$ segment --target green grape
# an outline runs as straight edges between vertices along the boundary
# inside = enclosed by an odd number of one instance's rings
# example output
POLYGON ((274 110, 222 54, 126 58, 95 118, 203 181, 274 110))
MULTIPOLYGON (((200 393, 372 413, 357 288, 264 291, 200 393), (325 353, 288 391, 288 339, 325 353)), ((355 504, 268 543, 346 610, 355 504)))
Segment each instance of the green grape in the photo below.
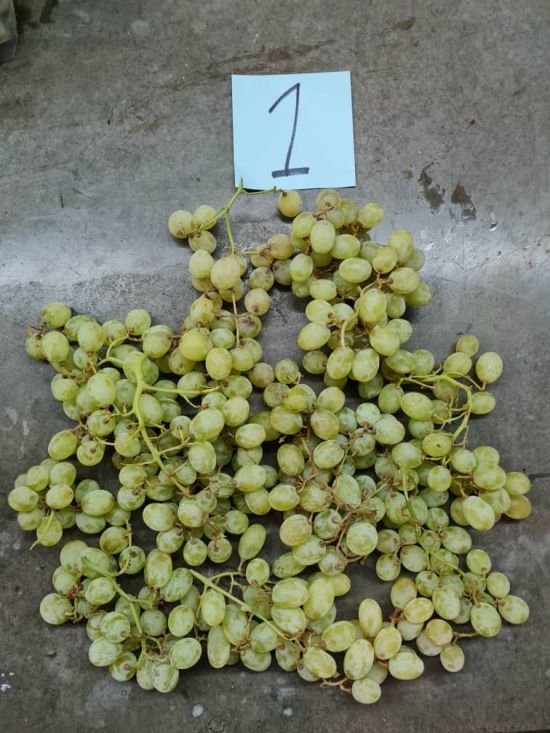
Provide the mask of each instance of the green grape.
POLYGON ((451 620, 455 618, 460 613, 460 601, 458 597, 450 587, 437 587, 432 594, 432 601, 435 611, 442 619, 451 620))
POLYGON ((202 653, 202 648, 200 643, 197 639, 189 638, 185 638, 176 641, 170 650, 170 661, 173 666, 178 669, 188 669, 197 664, 201 657, 202 653))
POLYGON ((490 384, 498 380, 502 373, 503 365, 501 357, 496 352, 486 352, 478 358, 475 367, 475 372, 480 381, 485 384, 490 384))
POLYGON ((418 649, 423 655, 428 656, 438 656, 442 650, 442 647, 433 641, 424 630, 416 637, 416 645, 418 649))
POLYGON ((246 668, 252 671, 262 672, 268 669, 272 660, 271 652, 260 653, 248 648, 240 653, 240 660, 246 668))
POLYGON ((393 626, 387 626, 380 629, 377 633, 374 639, 373 645, 375 656, 381 660, 387 660, 395 656, 401 648, 402 640, 398 630, 393 626))
POLYGON ((472 394, 471 405, 471 412, 476 415, 484 415, 492 412, 496 405, 495 397, 491 393, 485 392, 477 392, 472 394))
POLYGON ((378 535, 374 526, 367 521, 359 521, 350 526, 346 533, 346 542, 347 546, 353 554, 364 557, 370 554, 376 547, 378 540, 378 535))
POLYGON ((45 622, 54 625, 59 625, 64 623, 71 618, 74 612, 73 605, 69 599, 58 593, 50 593, 43 598, 40 604, 40 615, 45 622))
POLYGON ((434 606, 431 600, 427 598, 419 598, 411 599, 404 609, 405 618, 412 623, 425 623, 434 614, 434 606))
POLYGON ((503 573, 497 572, 492 572, 487 575, 486 581, 488 592, 495 598, 500 599, 508 596, 510 589, 510 583, 507 577, 503 573))
POLYGON ((462 670, 465 661, 463 649, 456 644, 449 644, 441 650, 440 659, 442 665, 447 672, 457 672, 462 670))
POLYGON ((138 663, 137 657, 132 652, 128 651, 121 654, 109 667, 109 671, 114 680, 122 682, 128 681, 136 675, 138 663))
POLYGON ((404 609, 408 602, 417 596, 417 590, 413 581, 409 578, 400 578, 392 587, 390 596, 392 604, 395 608, 404 609))
POLYGON ((122 649, 121 644, 109 640, 105 638, 99 638, 92 642, 89 648, 88 655, 90 661, 94 666, 105 667, 112 665, 122 653, 122 649))
POLYGON ((528 620, 530 612, 527 603, 519 597, 514 595, 507 595, 498 603, 498 610, 503 619, 509 623, 514 624, 520 624, 524 623, 528 620))
POLYGON ((358 618, 361 629, 365 637, 372 638, 376 636, 382 627, 382 611, 378 603, 373 599, 367 599, 362 600, 358 610, 358 618))
POLYGON ((482 636, 487 637, 495 636, 500 632, 502 623, 498 611, 492 606, 482 601, 478 606, 473 606, 471 612, 471 623, 475 631, 482 636))
POLYGON ((452 642, 454 633, 452 628, 448 622, 440 619, 432 619, 427 623, 425 633, 428 638, 435 644, 440 647, 444 647, 452 642))
POLYGON ((160 661, 154 661, 151 668, 151 681, 154 688, 157 692, 168 693, 175 689, 179 680, 179 670, 170 663, 158 660, 160 661))
POLYGON ((479 531, 486 531, 492 528, 496 520, 495 514, 491 506, 478 497, 474 496, 469 496, 463 503, 462 508, 466 521, 475 529, 479 531))
POLYGON ((321 679, 326 679, 334 676, 337 672, 336 663, 333 657, 325 651, 317 647, 312 646, 307 649, 302 658, 302 661, 306 668, 315 676, 321 679))
POLYGON ((265 542, 267 534, 264 525, 254 524, 249 526, 246 530, 240 537, 238 545, 238 551, 239 557, 243 560, 249 560, 255 557, 261 550, 265 542))
POLYGON ((512 497, 517 496, 521 496, 527 493, 530 489, 530 480, 526 474, 519 472, 508 472, 506 475, 506 479, 504 487, 506 490, 512 497))
POLYGON ((397 679, 404 680, 410 680, 415 679, 423 673, 424 669, 424 662, 414 653, 406 653, 402 651, 389 659, 388 669, 391 676, 397 679))

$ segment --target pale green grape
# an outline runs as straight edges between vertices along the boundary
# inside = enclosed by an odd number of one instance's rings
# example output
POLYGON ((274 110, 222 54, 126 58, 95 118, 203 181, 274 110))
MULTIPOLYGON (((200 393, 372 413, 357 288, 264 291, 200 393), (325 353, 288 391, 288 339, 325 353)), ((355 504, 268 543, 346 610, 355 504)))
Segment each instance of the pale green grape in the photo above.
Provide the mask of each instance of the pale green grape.
POLYGON ((482 601, 479 605, 473 605, 471 612, 471 623, 475 631, 482 636, 487 637, 495 636, 500 632, 502 623, 498 611, 492 606, 482 601))
POLYGON ((413 680, 420 676, 424 670, 424 664, 421 658, 414 653, 408 653, 400 652, 389 660, 388 670, 391 676, 397 679, 404 680, 413 680))
POLYGON ((498 611, 504 620, 512 624, 520 624, 524 623, 528 620, 530 612, 527 603, 519 597, 514 595, 507 595, 498 603, 498 611))
POLYGON ((449 672, 456 672, 461 671, 464 666, 465 659, 463 650, 456 644, 450 644, 443 648, 440 654, 440 661, 445 670, 449 672))
POLYGON ((490 384, 498 380, 502 373, 503 365, 501 357, 496 352, 486 352, 478 358, 475 367, 476 374, 480 381, 486 384, 490 384))

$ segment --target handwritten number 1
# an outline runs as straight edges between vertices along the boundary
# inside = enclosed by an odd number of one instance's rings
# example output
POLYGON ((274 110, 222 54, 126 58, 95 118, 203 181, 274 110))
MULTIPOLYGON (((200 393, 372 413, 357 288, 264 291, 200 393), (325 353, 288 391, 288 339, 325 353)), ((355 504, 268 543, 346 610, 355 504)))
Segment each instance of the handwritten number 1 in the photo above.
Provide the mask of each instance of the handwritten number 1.
POLYGON ((305 174, 309 174, 309 167, 299 167, 293 168, 289 167, 296 132, 299 108, 300 87, 300 83, 296 83, 284 92, 273 104, 268 110, 270 114, 285 97, 295 91, 296 93, 294 117, 292 131, 289 145, 286 157, 284 169, 272 171, 272 177, 277 178, 305 174))

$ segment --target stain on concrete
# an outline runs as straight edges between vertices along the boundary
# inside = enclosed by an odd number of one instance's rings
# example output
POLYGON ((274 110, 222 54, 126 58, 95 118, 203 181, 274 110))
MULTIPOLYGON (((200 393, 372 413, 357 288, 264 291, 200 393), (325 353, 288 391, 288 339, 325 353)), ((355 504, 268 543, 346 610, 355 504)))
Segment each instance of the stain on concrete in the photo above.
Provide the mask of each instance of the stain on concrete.
POLYGON ((410 169, 405 169, 401 171, 403 177, 408 180, 412 179, 413 175, 413 171, 410 169))
POLYGON ((274 64, 291 61, 297 58, 302 59, 312 53, 335 43, 335 41, 328 40, 313 44, 301 44, 284 47, 267 48, 262 45, 257 51, 237 55, 210 63, 207 67, 207 74, 208 79, 226 78, 228 73, 237 73, 241 71, 256 72, 265 71, 265 63, 274 64))
POLYGON ((402 30, 406 31, 411 29, 415 23, 416 19, 414 16, 399 21, 395 23, 394 28, 398 30, 402 30))
POLYGON ((462 184, 457 184, 454 189, 451 196, 451 203, 460 206, 462 219, 466 221, 477 219, 477 210, 470 196, 466 191, 462 184))
POLYGON ((24 33, 25 28, 38 28, 43 24, 54 23, 53 14, 54 9, 58 6, 58 0, 47 0, 40 6, 36 0, 29 0, 25 3, 20 0, 15 0, 14 5, 17 24, 17 31, 19 35, 24 33))
POLYGON ((42 24, 55 22, 52 17, 54 9, 58 6, 58 0, 46 0, 42 8, 39 19, 42 24))
POLYGON ((430 163, 422 169, 418 181, 422 187, 423 196, 429 204, 432 212, 438 211, 444 201, 445 189, 434 183, 432 177, 429 175, 428 170, 434 163, 430 163))

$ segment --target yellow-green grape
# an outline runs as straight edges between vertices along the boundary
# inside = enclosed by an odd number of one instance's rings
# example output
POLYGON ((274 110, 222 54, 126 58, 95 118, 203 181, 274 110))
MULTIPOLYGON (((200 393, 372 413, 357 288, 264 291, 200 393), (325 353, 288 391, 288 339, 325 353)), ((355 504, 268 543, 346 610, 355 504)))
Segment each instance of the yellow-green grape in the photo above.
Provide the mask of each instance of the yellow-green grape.
POLYGON ((50 328, 62 328, 71 316, 71 310, 69 306, 61 302, 55 301, 49 303, 42 308, 40 316, 43 323, 50 328))
POLYGON ((353 699, 362 704, 372 704, 378 701, 381 696, 381 689, 380 685, 377 681, 364 677, 353 682, 351 690, 353 699))
POLYGON ((169 653, 171 664, 178 669, 188 669, 198 663, 202 654, 202 648, 200 643, 197 639, 191 638, 177 640, 171 648, 169 653))
POLYGON ((350 283, 361 283, 365 281, 370 277, 372 270, 371 266, 368 261, 357 257, 350 257, 340 263, 338 270, 341 276, 350 283))
POLYGON ((57 331, 50 331, 42 336, 40 343, 41 350, 47 360, 51 363, 62 363, 67 359, 70 353, 71 349, 68 339, 65 335, 57 331))
POLYGON ((174 690, 179 680, 179 670, 175 668, 172 664, 164 661, 157 660, 152 663, 151 670, 151 681, 154 689, 158 692, 166 694, 174 690))
POLYGON ((414 247, 411 233, 406 230, 397 230, 388 238, 388 245, 392 247, 397 253, 398 258, 397 262, 402 265, 406 263, 408 259, 412 256, 414 247))
POLYGON ((272 656, 270 652, 256 652, 249 647, 240 653, 240 660, 245 667, 253 671, 261 672, 267 670, 271 664, 272 656))
POLYGON ((470 496, 462 503, 462 511, 467 522, 475 529, 479 531, 487 531, 491 529, 496 521, 496 517, 494 511, 490 505, 477 496, 470 496))
POLYGON ((193 214, 193 223, 195 227, 210 229, 216 224, 216 211, 212 206, 203 204, 196 208, 193 214))
POLYGON ((383 207, 375 203, 369 203, 362 207, 357 214, 357 219, 362 226, 366 229, 369 230, 375 227, 382 221, 384 213, 383 207))
POLYGON ((509 623, 514 624, 520 624, 524 623, 528 620, 530 612, 527 603, 519 597, 514 595, 507 595, 498 603, 498 610, 503 619, 509 623))
POLYGON ((425 633, 433 643, 441 647, 445 647, 446 645, 450 644, 453 638, 453 630, 448 622, 440 619, 431 619, 426 625, 425 633))
POLYGON ((118 643, 110 641, 105 638, 99 638, 92 642, 88 652, 88 656, 90 661, 94 666, 103 667, 109 666, 115 662, 122 652, 122 646, 118 643))
POLYGON ((349 527, 346 533, 346 543, 349 549, 353 554, 364 557, 372 553, 376 547, 378 540, 378 535, 375 527, 366 520, 362 520, 354 523, 349 527))
POLYGON ((434 612, 434 606, 431 600, 427 598, 414 598, 405 607, 404 612, 405 618, 412 623, 424 623, 430 619, 434 612))
POLYGON ((457 645, 459 644, 450 644, 442 649, 440 655, 440 661, 445 670, 452 673, 461 671, 463 669, 465 661, 463 649, 457 645))
POLYGON ((519 472, 508 472, 506 475, 506 479, 504 487, 509 494, 513 497, 521 496, 527 493, 530 489, 530 480, 526 474, 519 472))
POLYGON ((502 373, 503 369, 503 365, 501 357, 496 352, 486 352, 478 358, 475 367, 476 376, 483 382, 481 383, 490 384, 498 380, 502 373))
POLYGON ((258 316, 262 316, 269 310, 271 302, 271 298, 265 290, 260 288, 254 288, 249 291, 245 297, 244 303, 246 310, 250 313, 258 316))
POLYGON ((478 392, 473 392, 471 399, 471 405, 470 405, 472 414, 481 415, 489 414, 496 406, 496 399, 491 393, 483 391, 478 392))
POLYGON ((372 667, 374 660, 374 650, 372 644, 366 639, 359 638, 354 640, 348 647, 345 654, 343 663, 344 673, 348 679, 357 680, 361 679, 366 676, 372 667))
POLYGON ((261 558, 254 558, 248 564, 246 570, 246 577, 248 584, 253 585, 262 586, 266 584, 270 577, 271 569, 268 562, 261 558))
POLYGON ((249 560, 255 557, 261 550, 265 542, 267 533, 265 527, 259 524, 254 524, 249 526, 247 530, 240 537, 238 545, 238 551, 239 557, 243 560, 249 560))
POLYGON ((376 657, 381 660, 387 660, 395 656, 400 650, 402 643, 402 638, 396 627, 390 625, 382 628, 377 633, 373 643, 374 652, 376 657))
POLYGON ((358 610, 358 618, 361 629, 365 637, 372 638, 376 636, 382 627, 383 620, 382 611, 378 603, 373 599, 364 599, 361 603, 358 610))
POLYGON ((390 675, 396 679, 405 680, 412 680, 417 678, 424 672, 424 664, 421 658, 417 656, 415 652, 401 651, 393 657, 389 659, 388 667, 390 675))
POLYGON ((492 572, 488 574, 486 579, 488 592, 495 598, 504 598, 509 594, 510 588, 510 583, 507 577, 503 573, 497 572, 492 572))
POLYGON ((144 570, 145 580, 147 584, 153 588, 162 588, 170 579, 172 572, 172 559, 170 555, 159 550, 153 549, 147 556, 144 570))
POLYGON ((66 597, 57 593, 50 593, 43 598, 40 604, 40 615, 45 622, 54 625, 59 625, 64 623, 71 618, 74 612, 73 606, 70 600, 66 597))
POLYGON ((31 334, 25 341, 25 349, 27 354, 32 358, 38 360, 42 360, 46 358, 42 348, 41 342, 42 338, 39 334, 31 334))
POLYGON ((512 496, 511 507, 505 511, 505 515, 510 518, 518 520, 525 519, 531 514, 532 508, 530 500, 525 496, 512 496))
POLYGON ((176 210, 168 217, 168 229, 170 233, 173 236, 180 239, 184 239, 189 236, 193 229, 193 216, 191 212, 184 210, 176 210))
POLYGON ((403 577, 396 581, 393 585, 390 594, 391 602, 395 608, 404 609, 407 604, 417 596, 417 589, 414 582, 412 579, 403 577))
POLYGON ((63 528, 58 518, 53 513, 42 518, 36 530, 37 542, 43 546, 50 547, 58 543, 62 537, 63 533, 63 528))
POLYGON ((317 208, 321 211, 329 212, 332 209, 338 209, 341 204, 341 198, 338 192, 333 189, 323 189, 318 194, 315 201, 317 208))
POLYGON ((312 274, 314 265, 310 256, 300 253, 293 258, 289 267, 289 273, 293 282, 298 283, 305 283, 312 274))
POLYGON ((482 636, 487 637, 495 636, 500 632, 502 624, 499 612, 492 606, 484 602, 482 602, 477 605, 474 605, 471 612, 471 623, 475 631, 482 636))
POLYGON ((316 621, 321 619, 327 614, 333 603, 335 595, 332 583, 328 579, 320 577, 313 581, 310 585, 308 591, 308 597, 303 606, 304 613, 312 620, 316 621))
POLYGON ((287 218, 293 218, 300 214, 302 207, 302 202, 300 194, 294 190, 287 191, 282 191, 279 195, 277 203, 280 213, 287 218))
POLYGON ((307 649, 303 656, 302 661, 306 668, 316 677, 322 679, 327 679, 334 676, 337 671, 336 662, 330 654, 322 649, 312 646, 307 649))
POLYGON ((329 652, 345 652, 356 641, 356 629, 350 621, 340 621, 332 624, 322 632, 322 639, 325 644, 326 648, 329 652))
POLYGON ((447 357, 444 363, 443 368, 445 373, 452 377, 462 377, 469 373, 472 367, 472 361, 470 357, 463 352, 456 352, 447 357))
POLYGON ((479 349, 479 343, 478 339, 474 335, 468 334, 463 334, 458 340, 455 347, 455 351, 464 353, 470 357, 474 357, 479 349))

